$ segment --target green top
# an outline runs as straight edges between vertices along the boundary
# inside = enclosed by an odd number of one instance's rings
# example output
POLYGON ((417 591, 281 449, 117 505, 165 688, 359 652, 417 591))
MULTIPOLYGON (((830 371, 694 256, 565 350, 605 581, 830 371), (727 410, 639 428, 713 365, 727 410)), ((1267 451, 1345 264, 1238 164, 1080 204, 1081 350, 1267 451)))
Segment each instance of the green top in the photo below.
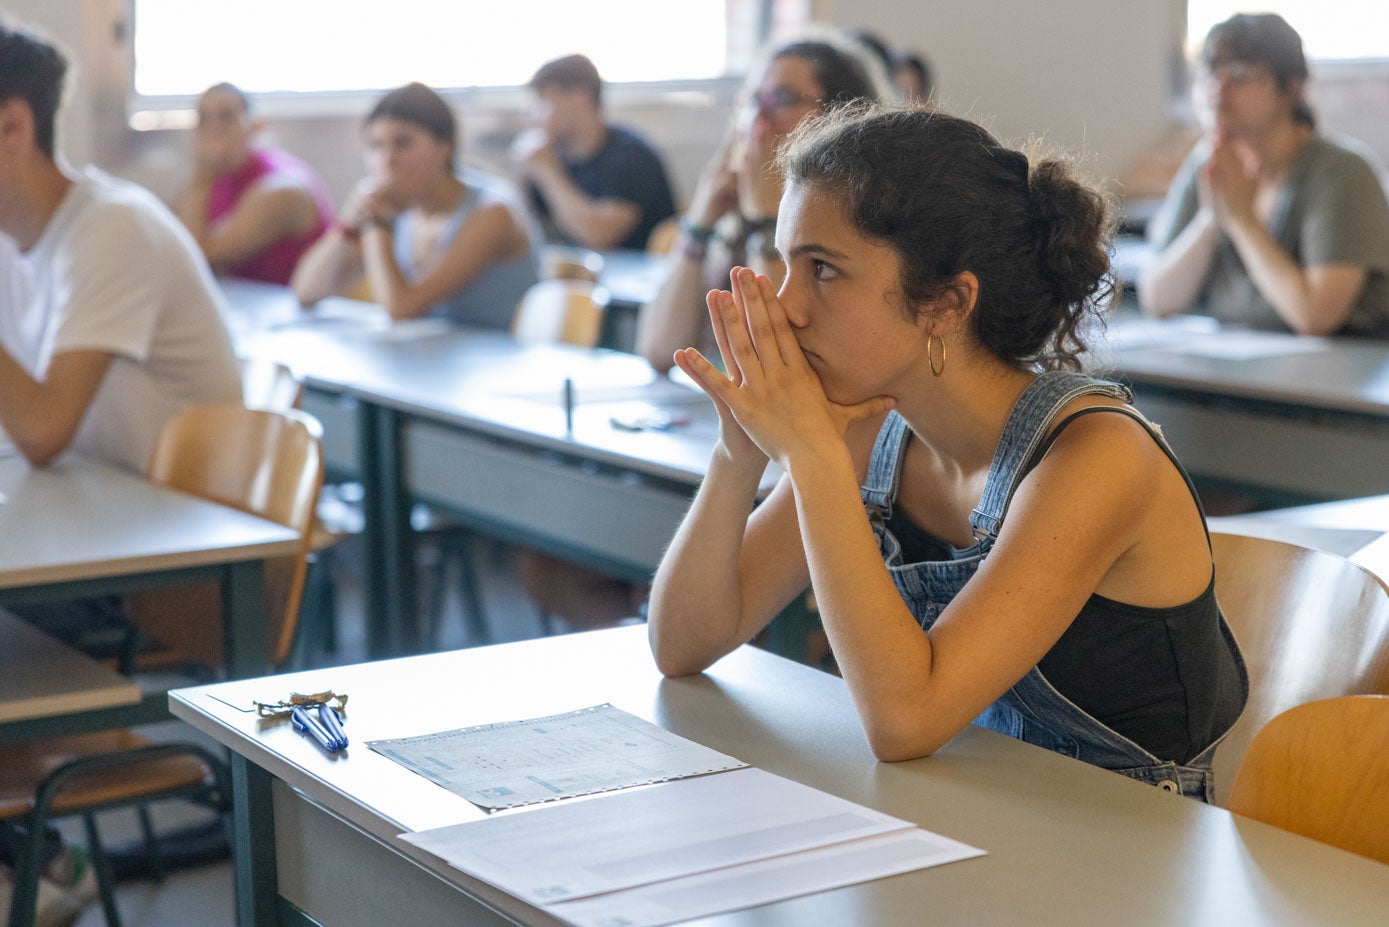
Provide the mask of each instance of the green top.
MULTIPOLYGON (((1369 275, 1340 334, 1389 338, 1389 205, 1370 155, 1350 147, 1354 142, 1315 137, 1299 152, 1278 195, 1268 226, 1269 232, 1299 266, 1350 264, 1365 267, 1369 275)), ((1193 308, 1226 323, 1268 330, 1288 331, 1288 327, 1254 285, 1231 241, 1222 234, 1211 268, 1193 308)), ((1159 249, 1167 247, 1196 215, 1199 207, 1197 173, 1209 154, 1208 146, 1199 143, 1183 163, 1149 229, 1149 240, 1159 249)))

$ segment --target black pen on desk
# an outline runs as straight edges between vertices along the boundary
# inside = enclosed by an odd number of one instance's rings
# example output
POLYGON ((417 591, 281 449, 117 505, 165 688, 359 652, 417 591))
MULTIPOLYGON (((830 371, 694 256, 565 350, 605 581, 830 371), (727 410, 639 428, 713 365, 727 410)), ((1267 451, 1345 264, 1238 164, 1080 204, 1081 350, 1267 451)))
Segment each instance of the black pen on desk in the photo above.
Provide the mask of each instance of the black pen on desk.
POLYGON ((566 377, 563 382, 562 394, 562 398, 565 416, 566 433, 572 437, 573 429, 574 387, 572 378, 566 377))

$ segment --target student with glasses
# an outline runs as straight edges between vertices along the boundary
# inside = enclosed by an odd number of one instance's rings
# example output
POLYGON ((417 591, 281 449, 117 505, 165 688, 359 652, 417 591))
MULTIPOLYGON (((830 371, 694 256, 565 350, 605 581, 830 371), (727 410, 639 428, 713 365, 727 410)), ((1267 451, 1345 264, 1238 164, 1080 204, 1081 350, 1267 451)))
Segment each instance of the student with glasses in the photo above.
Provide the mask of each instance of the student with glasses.
POLYGON ((1389 206, 1371 157, 1358 143, 1321 136, 1304 95, 1308 71, 1299 35, 1276 13, 1238 14, 1212 28, 1204 45, 1193 97, 1205 135, 1185 161, 1148 233, 1158 252, 1140 277, 1138 291, 1144 311, 1157 316, 1199 311, 1230 324, 1310 335, 1336 334, 1389 337, 1389 206))
POLYGON ((860 99, 890 101, 893 91, 877 63, 868 61, 851 43, 830 34, 786 43, 772 50, 761 68, 752 71, 742 105, 735 113, 724 139, 699 178, 670 258, 667 274, 656 297, 641 312, 636 337, 636 350, 661 372, 671 369, 675 350, 696 343, 712 348, 712 334, 705 321, 703 294, 726 281, 734 264, 749 266, 779 282, 782 272, 772 244, 782 184, 772 168, 776 147, 802 120, 830 106, 860 99))

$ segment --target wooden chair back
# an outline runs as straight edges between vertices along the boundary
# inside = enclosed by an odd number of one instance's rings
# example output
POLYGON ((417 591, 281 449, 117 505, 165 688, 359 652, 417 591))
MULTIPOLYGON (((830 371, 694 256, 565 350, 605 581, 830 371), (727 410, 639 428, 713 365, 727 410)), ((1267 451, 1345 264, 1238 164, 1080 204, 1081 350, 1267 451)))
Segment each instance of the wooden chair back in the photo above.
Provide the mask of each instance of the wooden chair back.
POLYGON ((596 283, 604 265, 604 258, 597 252, 582 248, 564 245, 550 245, 542 249, 539 273, 541 280, 580 280, 596 283))
POLYGON ((562 343, 591 347, 596 346, 601 336, 608 299, 607 290, 588 281, 559 279, 541 281, 531 287, 523 297, 513 317, 512 335, 521 342, 562 343))
POLYGON ((1294 707, 1271 720, 1256 736, 1247 751, 1231 788, 1228 805, 1231 811, 1389 864, 1389 696, 1346 696, 1315 701, 1294 707))
POLYGON ((247 408, 280 412, 298 408, 302 399, 303 388, 302 383, 287 366, 272 360, 251 357, 242 359, 240 365, 243 388, 243 402, 247 408))
MULTIPOLYGON (((168 422, 162 431, 146 474, 151 481, 246 512, 294 529, 301 540, 295 555, 266 563, 265 608, 270 663, 279 664, 288 656, 297 617, 323 477, 320 424, 311 416, 295 409, 278 412, 248 409, 231 403, 193 407, 168 422)), ((138 627, 176 651, 215 667, 223 664, 220 591, 214 584, 199 587, 145 592, 128 597, 127 608, 138 627)))
POLYGON ((1217 598, 1243 654, 1250 675, 1250 696, 1242 717, 1215 752, 1216 803, 1222 804, 1244 753, 1257 732, 1274 717, 1291 708, 1313 700, 1344 695, 1389 693, 1389 595, 1372 574, 1339 556, 1267 539, 1212 533, 1217 598))
POLYGON ((648 237, 645 250, 649 255, 665 255, 671 252, 679 233, 679 216, 671 216, 656 224, 653 228, 648 237))

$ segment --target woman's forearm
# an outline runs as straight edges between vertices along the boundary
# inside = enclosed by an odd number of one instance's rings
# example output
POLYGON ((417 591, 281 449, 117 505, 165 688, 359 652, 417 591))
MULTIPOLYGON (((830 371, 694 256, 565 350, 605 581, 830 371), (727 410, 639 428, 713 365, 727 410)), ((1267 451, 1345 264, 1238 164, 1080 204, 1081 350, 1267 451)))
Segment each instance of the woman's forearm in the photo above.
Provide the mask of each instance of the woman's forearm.
POLYGON ((648 614, 651 645, 658 667, 669 677, 699 672, 752 637, 772 617, 746 614, 740 565, 744 538, 766 458, 730 459, 719 447, 691 507, 664 556, 654 578, 648 614))

